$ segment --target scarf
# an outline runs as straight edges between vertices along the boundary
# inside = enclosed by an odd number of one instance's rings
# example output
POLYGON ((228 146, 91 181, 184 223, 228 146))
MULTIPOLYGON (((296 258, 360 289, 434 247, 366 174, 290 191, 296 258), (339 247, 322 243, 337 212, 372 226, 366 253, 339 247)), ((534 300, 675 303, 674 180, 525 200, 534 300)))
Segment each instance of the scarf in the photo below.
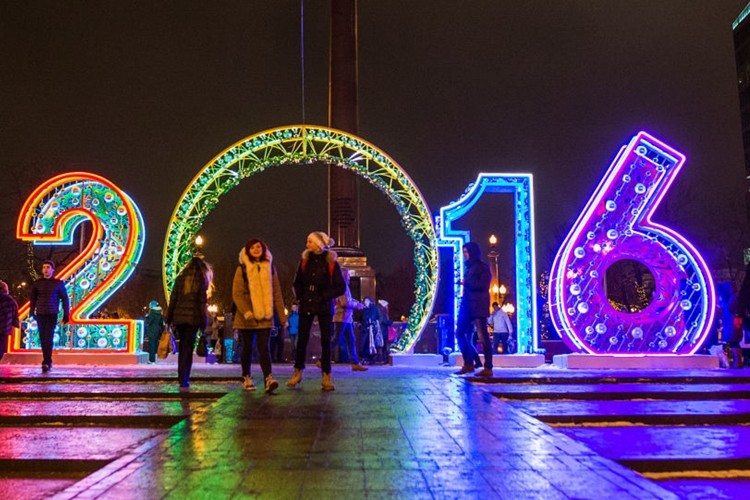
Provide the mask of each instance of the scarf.
POLYGON ((252 262, 243 253, 241 256, 245 269, 253 315, 256 320, 271 320, 273 317, 273 303, 272 282, 271 265, 269 261, 252 262))

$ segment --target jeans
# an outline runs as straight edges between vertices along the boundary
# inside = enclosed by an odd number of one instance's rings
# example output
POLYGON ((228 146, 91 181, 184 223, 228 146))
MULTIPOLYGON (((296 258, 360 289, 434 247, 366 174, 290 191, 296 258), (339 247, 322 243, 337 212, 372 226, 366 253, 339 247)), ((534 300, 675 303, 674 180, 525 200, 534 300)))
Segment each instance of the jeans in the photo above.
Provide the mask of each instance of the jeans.
POLYGON ((334 332, 334 338, 337 342, 342 334, 346 340, 349 357, 353 365, 354 364, 359 364, 359 360, 356 351, 355 336, 353 323, 333 322, 334 332))
POLYGON ((486 322, 486 318, 465 318, 459 317, 456 333, 458 344, 462 354, 464 362, 464 366, 473 366, 476 357, 476 352, 472 346, 473 326, 475 326, 479 339, 482 344, 485 358, 484 363, 484 368, 492 369, 492 348, 487 330, 486 322))
POLYGON ((492 335, 494 336, 493 343, 493 353, 498 353, 498 345, 501 344, 503 349, 502 354, 508 354, 508 346, 509 332, 496 332, 492 335))

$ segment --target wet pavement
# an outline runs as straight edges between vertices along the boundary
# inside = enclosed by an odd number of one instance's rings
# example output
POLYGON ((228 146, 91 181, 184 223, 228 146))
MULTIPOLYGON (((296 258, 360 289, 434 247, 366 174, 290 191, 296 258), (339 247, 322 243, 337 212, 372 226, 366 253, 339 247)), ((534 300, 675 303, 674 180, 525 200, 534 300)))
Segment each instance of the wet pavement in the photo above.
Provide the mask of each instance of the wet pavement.
POLYGON ((703 493, 731 494, 731 488, 705 480, 701 488, 696 482, 670 478, 649 479, 620 463, 667 461, 702 454, 709 460, 709 448, 742 460, 748 426, 698 427, 613 425, 613 420, 598 422, 592 416, 653 415, 674 418, 684 415, 735 414, 740 419, 749 406, 743 397, 750 375, 722 370, 699 372, 578 371, 551 369, 498 371, 490 382, 452 376, 453 368, 371 367, 367 373, 354 373, 346 366, 334 365, 335 392, 321 392, 319 370, 307 369, 300 389, 288 390, 283 383, 292 373, 288 364, 273 368, 282 385, 274 396, 240 389, 238 365, 195 365, 191 392, 178 392, 174 378, 174 366, 58 367, 48 376, 41 376, 37 367, 0 366, 0 438, 17 450, 0 456, 0 465, 17 472, 0 476, 0 497, 13 499, 21 482, 29 496, 64 498, 302 498, 456 498, 633 499, 708 498, 703 493), (58 462, 55 474, 25 475, 23 463, 58 462), (714 409, 703 397, 687 401, 679 395, 671 407, 669 394, 714 394, 717 405, 714 409), (178 419, 172 426, 146 425, 147 419, 178 419), (663 401, 624 401, 638 392, 663 401), (2 419, 33 417, 25 428, 2 419), (576 415, 590 416, 584 427, 576 427, 576 415), (662 448, 668 458, 654 458, 662 448), (582 395, 602 393, 600 400, 582 395), (626 451, 633 441, 640 447, 626 451), (549 417, 553 426, 541 421, 549 417))

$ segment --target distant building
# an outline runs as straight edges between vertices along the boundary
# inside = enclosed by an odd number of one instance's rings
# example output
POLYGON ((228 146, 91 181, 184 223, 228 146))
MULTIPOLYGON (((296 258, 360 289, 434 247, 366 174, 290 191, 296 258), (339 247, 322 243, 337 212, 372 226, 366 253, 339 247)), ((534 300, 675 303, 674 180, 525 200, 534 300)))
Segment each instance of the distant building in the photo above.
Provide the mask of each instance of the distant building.
POLYGON ((738 85, 744 154, 746 182, 746 189, 745 193, 747 217, 750 221, 750 2, 742 11, 732 25, 735 50, 735 56, 738 79, 738 85))

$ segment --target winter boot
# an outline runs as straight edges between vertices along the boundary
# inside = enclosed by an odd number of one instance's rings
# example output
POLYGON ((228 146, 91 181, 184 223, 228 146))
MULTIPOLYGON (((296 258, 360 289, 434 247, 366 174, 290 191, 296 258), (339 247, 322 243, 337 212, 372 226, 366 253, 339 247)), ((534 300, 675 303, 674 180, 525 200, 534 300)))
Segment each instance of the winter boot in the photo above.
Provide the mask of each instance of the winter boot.
POLYGON ((302 370, 295 368, 295 369, 293 377, 286 382, 286 386, 289 388, 294 388, 301 382, 302 378, 302 370))
POLYGON ((250 376, 249 375, 243 377, 243 386, 244 390, 249 391, 255 391, 256 389, 252 380, 250 376))
POLYGON ((270 373, 265 379, 265 391, 266 393, 270 393, 274 391, 274 390, 278 388, 278 383, 273 377, 270 373))
POLYGON ((332 382, 330 373, 326 374, 327 373, 323 373, 321 383, 321 389, 324 391, 333 391, 336 389, 335 388, 332 382))

